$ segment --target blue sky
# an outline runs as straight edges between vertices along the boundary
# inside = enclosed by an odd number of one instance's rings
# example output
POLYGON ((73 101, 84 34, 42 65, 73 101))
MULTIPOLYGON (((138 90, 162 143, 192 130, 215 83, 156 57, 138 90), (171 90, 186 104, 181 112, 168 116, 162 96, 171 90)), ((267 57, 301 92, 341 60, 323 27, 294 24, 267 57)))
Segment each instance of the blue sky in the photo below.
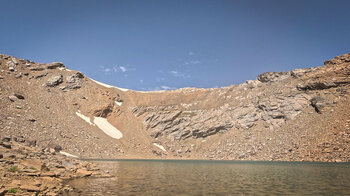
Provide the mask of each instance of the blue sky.
POLYGON ((258 74, 267 71, 283 71, 299 68, 322 65, 323 61, 338 55, 350 52, 350 1, 344 0, 283 0, 243 0, 239 1, 231 0, 175 0, 109 1, 69 0, 53 1, 1 0, 0 25, 0 53, 40 62, 63 61, 68 68, 81 71, 89 77, 111 85, 138 90, 153 90, 179 88, 188 86, 205 88, 227 86, 233 84, 238 84, 250 79, 255 79, 258 74))

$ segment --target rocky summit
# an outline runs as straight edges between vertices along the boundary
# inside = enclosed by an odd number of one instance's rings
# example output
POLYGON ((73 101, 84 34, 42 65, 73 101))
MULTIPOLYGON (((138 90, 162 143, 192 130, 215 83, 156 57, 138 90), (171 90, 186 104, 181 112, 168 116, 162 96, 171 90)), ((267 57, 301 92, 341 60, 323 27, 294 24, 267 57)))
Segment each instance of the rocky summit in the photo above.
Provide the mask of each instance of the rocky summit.
MULTIPOLYGON (((0 54, 0 128, 2 137, 11 138, 20 138, 31 143, 35 147, 46 149, 73 157, 86 158, 113 158, 186 159, 305 161, 340 162, 350 162, 350 54, 345 54, 326 61, 323 66, 282 72, 268 72, 258 75, 256 80, 249 80, 242 84, 210 89, 188 88, 166 91, 137 91, 115 87, 92 80, 79 71, 70 70, 61 62, 47 63, 39 63, 0 54)), ((6 148, 6 143, 2 142, 0 150, 6 148)), ((1 157, 2 160, 9 157, 1 157)))

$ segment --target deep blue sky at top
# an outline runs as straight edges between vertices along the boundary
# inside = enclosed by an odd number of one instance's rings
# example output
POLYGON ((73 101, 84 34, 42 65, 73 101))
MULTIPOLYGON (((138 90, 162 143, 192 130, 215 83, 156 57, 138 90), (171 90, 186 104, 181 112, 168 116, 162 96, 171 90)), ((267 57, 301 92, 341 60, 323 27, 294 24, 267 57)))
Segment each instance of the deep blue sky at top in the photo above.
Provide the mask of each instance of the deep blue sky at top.
POLYGON ((138 90, 149 90, 187 87, 207 87, 224 86, 241 83, 249 79, 255 79, 258 74, 267 71, 282 71, 305 67, 322 65, 325 60, 341 54, 350 52, 350 1, 346 0, 232 0, 161 0, 157 1, 147 0, 106 1, 98 0, 62 0, 58 1, 38 0, 1 0, 0 21, 0 53, 40 62, 63 61, 68 68, 81 71, 91 78, 116 86, 138 90))

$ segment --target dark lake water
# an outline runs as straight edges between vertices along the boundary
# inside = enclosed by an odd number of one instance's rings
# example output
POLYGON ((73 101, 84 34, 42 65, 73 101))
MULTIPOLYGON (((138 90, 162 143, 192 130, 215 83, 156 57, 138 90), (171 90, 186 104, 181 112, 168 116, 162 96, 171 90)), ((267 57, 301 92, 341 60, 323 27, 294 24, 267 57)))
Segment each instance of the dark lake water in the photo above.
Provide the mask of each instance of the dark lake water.
POLYGON ((96 164, 101 164, 116 176, 113 178, 99 178, 77 179, 70 182, 69 184, 82 190, 81 195, 192 195, 350 195, 350 163, 311 163, 289 162, 256 162, 224 161, 197 161, 184 160, 174 161, 167 160, 163 161, 157 160, 117 160, 115 161, 100 161, 96 164))

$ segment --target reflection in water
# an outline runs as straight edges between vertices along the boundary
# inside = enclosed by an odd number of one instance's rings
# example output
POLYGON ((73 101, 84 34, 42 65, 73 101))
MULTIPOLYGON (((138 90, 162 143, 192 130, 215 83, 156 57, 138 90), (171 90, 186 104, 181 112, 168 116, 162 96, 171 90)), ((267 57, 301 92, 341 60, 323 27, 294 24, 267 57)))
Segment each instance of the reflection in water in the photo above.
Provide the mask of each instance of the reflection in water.
POLYGON ((350 195, 350 164, 295 163, 275 162, 243 162, 221 161, 151 161, 126 161, 100 162, 105 168, 113 173, 117 177, 111 178, 76 179, 69 184, 82 190, 82 195, 235 195, 239 194, 244 195, 350 195))

